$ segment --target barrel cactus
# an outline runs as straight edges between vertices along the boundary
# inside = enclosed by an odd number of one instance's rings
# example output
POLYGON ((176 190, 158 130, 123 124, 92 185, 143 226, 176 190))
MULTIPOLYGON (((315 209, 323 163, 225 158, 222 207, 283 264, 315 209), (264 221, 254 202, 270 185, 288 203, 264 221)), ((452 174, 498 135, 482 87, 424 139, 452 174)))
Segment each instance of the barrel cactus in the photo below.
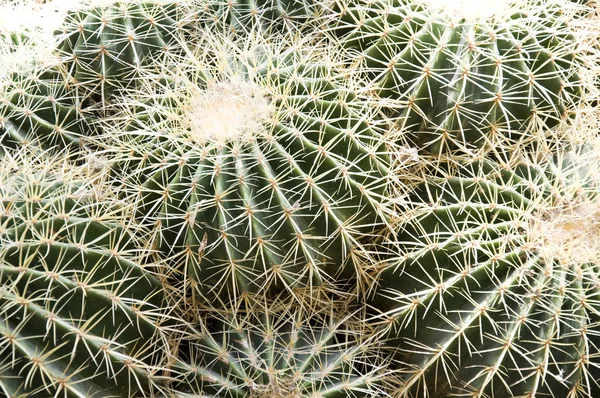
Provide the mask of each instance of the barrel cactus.
POLYGON ((124 170, 126 183, 136 196, 131 201, 138 204, 138 213, 144 222, 154 227, 159 248, 179 263, 185 276, 193 276, 204 299, 226 302, 237 299, 244 292, 271 292, 322 285, 342 278, 363 277, 358 259, 362 240, 384 226, 389 210, 386 188, 394 178, 383 134, 372 121, 368 108, 356 103, 353 91, 346 88, 334 65, 315 61, 314 48, 299 50, 271 44, 256 36, 228 41, 204 31, 195 55, 178 64, 190 66, 167 79, 148 80, 147 90, 123 98, 120 110, 106 120, 108 134, 103 141, 116 165, 124 170))
POLYGON ((474 397, 531 397, 535 396, 598 397, 600 331, 600 239, 600 146, 556 154, 551 159, 535 160, 515 156, 501 161, 456 159, 438 164, 411 196, 415 207, 408 213, 397 237, 388 242, 397 252, 384 264, 372 302, 386 320, 399 363, 404 364, 404 384, 398 396, 425 397, 467 396, 474 397))
POLYGON ((243 34, 254 29, 260 30, 266 34, 277 33, 296 34, 325 12, 325 7, 320 2, 312 0, 276 0, 272 1, 242 0, 229 1, 197 0, 195 6, 200 10, 199 15, 204 22, 216 22, 231 32, 243 34))
POLYGON ((385 395, 394 378, 388 367, 389 358, 377 341, 378 335, 367 328, 355 314, 341 310, 336 313, 299 307, 282 300, 272 302, 254 303, 248 312, 234 314, 230 313, 207 315, 190 339, 182 344, 183 355, 177 365, 180 381, 177 389, 183 393, 193 393, 197 396, 244 397, 380 397, 385 395))
POLYGON ((82 144, 82 138, 93 133, 93 128, 87 123, 87 119, 81 109, 80 99, 72 85, 65 81, 60 71, 50 69, 44 70, 38 69, 28 74, 16 72, 5 79, 4 86, 0 86, 0 141, 5 148, 36 145, 44 149, 54 148, 60 150, 67 147, 77 150, 82 144))
POLYGON ((169 351, 163 329, 167 317, 162 286, 149 270, 137 241, 126 229, 127 221, 118 211, 124 207, 99 185, 96 177, 80 172, 86 168, 75 167, 58 157, 38 157, 21 151, 5 155, 0 164, 0 395, 8 397, 148 397, 155 389, 155 379, 169 351))
POLYGON ((134 84, 140 70, 160 62, 161 56, 168 52, 175 50, 177 41, 181 39, 187 22, 193 18, 193 14, 184 2, 166 0, 130 1, 110 1, 103 4, 95 1, 80 1, 80 5, 67 14, 61 28, 56 31, 59 53, 68 67, 71 75, 81 85, 84 93, 104 102, 118 89, 134 84))
POLYGON ((539 138, 535 136, 556 124, 576 109, 581 101, 582 87, 578 73, 584 54, 578 51, 578 32, 569 26, 583 6, 563 1, 499 1, 483 7, 476 4, 464 9, 456 8, 450 13, 452 2, 437 1, 438 5, 449 3, 444 7, 435 7, 436 0, 416 1, 393 0, 367 3, 352 0, 336 3, 331 21, 331 38, 346 50, 350 61, 364 72, 375 95, 389 100, 389 114, 407 129, 406 137, 421 150, 437 153, 460 150, 464 153, 482 147, 513 144, 539 138), (488 14, 470 15, 471 10, 485 10, 488 14))

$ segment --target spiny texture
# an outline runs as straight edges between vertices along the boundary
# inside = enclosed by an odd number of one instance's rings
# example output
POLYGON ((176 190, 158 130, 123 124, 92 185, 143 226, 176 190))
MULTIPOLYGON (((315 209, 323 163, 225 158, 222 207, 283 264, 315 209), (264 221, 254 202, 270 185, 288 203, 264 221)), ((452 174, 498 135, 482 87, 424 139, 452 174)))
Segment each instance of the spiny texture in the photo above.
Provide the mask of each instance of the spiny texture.
POLYGON ((554 158, 535 161, 515 157, 502 162, 455 160, 439 163, 415 191, 411 199, 415 205, 399 228, 399 235, 388 242, 396 253, 383 268, 372 303, 382 311, 400 362, 404 364, 404 385, 397 396, 432 397, 464 396, 471 397, 599 397, 600 359, 600 154, 598 145, 558 154, 554 158))
POLYGON ((319 1, 311 0, 239 0, 231 1, 195 0, 195 5, 201 12, 199 13, 200 19, 206 22, 216 22, 231 32, 243 34, 253 29, 261 30, 264 34, 277 33, 297 34, 313 20, 317 19, 326 9, 319 1))
POLYGON ((64 147, 73 144, 78 144, 77 136, 85 130, 85 125, 72 91, 62 81, 60 74, 56 71, 46 71, 53 63, 52 51, 55 43, 52 34, 52 22, 55 18, 51 8, 42 10, 30 0, 14 1, 0 0, 0 153, 11 147, 30 144, 34 141, 47 149, 52 146, 64 147), (43 17, 43 11, 49 13, 43 17))
POLYGON ((66 13, 65 8, 69 3, 77 2, 79 0, 71 0, 51 1, 44 4, 37 0, 0 0, 0 86, 4 85, 6 79, 10 79, 15 73, 24 75, 54 64, 59 60, 53 54, 56 42, 53 32, 61 25, 66 13))
POLYGON ((135 83, 141 69, 160 62, 164 54, 177 48, 177 41, 181 40, 186 24, 194 15, 184 2, 156 0, 147 1, 106 1, 102 4, 95 1, 82 1, 80 7, 67 14, 61 30, 57 31, 59 53, 68 67, 72 78, 79 82, 86 95, 92 95, 105 102, 117 90, 135 83))
POLYGON ((124 98, 120 113, 106 122, 111 127, 104 142, 117 164, 125 170, 129 186, 138 194, 139 215, 154 228, 160 248, 172 257, 186 277, 192 274, 204 299, 236 300, 242 292, 268 292, 315 286, 331 282, 337 278, 362 277, 360 263, 355 260, 361 250, 361 240, 384 225, 389 208, 386 187, 393 179, 382 133, 372 124, 368 108, 356 103, 353 91, 346 88, 334 65, 318 59, 314 47, 297 48, 269 43, 255 36, 229 42, 204 31, 195 55, 178 64, 188 66, 169 78, 170 82, 148 80, 148 87, 138 95, 124 98))
POLYGON ((0 143, 4 148, 12 147, 36 145, 46 149, 54 148, 60 150, 65 148, 78 149, 82 143, 82 138, 93 133, 81 111, 80 101, 74 88, 64 80, 60 71, 51 69, 43 70, 38 69, 28 74, 23 74, 16 72, 0 80, 0 143))
POLYGON ((154 382, 151 377, 158 372, 168 352, 161 327, 166 318, 162 308, 164 294, 158 281, 142 264, 143 257, 126 227, 127 219, 118 213, 123 204, 109 198, 94 176, 81 173, 70 164, 57 158, 33 158, 20 152, 15 156, 5 155, 0 166, 0 395, 8 397, 104 397, 118 398, 150 396, 154 382))
POLYGON ((199 396, 281 398, 320 397, 378 397, 385 396, 391 374, 387 366, 389 362, 377 341, 377 335, 362 325, 359 318, 347 312, 320 311, 292 306, 282 301, 255 304, 248 313, 208 315, 187 344, 181 344, 185 352, 177 367, 182 381, 178 388, 183 392, 192 392, 199 396))
POLYGON ((349 60, 368 77, 374 94, 388 102, 390 116, 407 129, 406 137, 418 148, 434 153, 460 150, 464 153, 480 147, 490 148, 496 145, 513 145, 517 142, 535 139, 542 127, 552 127, 578 107, 582 89, 578 73, 581 63, 577 32, 570 28, 570 22, 582 7, 569 2, 557 1, 516 1, 496 15, 481 16, 473 19, 449 14, 446 9, 430 7, 427 1, 408 1, 398 0, 361 2, 352 0, 336 3, 330 22, 333 40, 346 49, 349 60))

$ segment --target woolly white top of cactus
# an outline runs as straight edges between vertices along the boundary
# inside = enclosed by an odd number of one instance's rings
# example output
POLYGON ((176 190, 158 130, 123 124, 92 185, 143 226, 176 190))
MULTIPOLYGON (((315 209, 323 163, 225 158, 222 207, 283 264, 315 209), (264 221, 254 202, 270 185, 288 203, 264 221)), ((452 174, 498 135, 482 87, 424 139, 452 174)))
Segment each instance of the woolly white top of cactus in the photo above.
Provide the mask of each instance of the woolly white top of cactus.
POLYGON ((552 259, 558 259, 561 264, 583 264, 597 261, 597 257, 600 252, 600 203, 587 201, 544 212, 541 220, 534 224, 533 231, 537 235, 541 257, 552 259))
POLYGON ((240 78, 234 77, 227 81, 210 83, 207 88, 192 90, 192 94, 184 108, 188 119, 186 124, 194 139, 203 142, 209 141, 226 142, 240 139, 247 140, 264 129, 262 122, 272 113, 272 107, 262 88, 256 83, 245 81, 240 78))
POLYGON ((272 61, 282 50, 283 43, 269 43, 259 36, 235 41, 205 31, 200 37, 200 42, 189 46, 186 56, 172 55, 173 59, 164 63, 165 69, 158 72, 152 72, 140 80, 140 88, 124 93, 115 111, 107 120, 107 129, 116 132, 109 134, 112 141, 120 129, 119 125, 138 120, 141 113, 148 115, 148 119, 136 125, 136 134, 155 134, 154 138, 169 136, 172 141, 185 146, 190 146, 201 152, 210 147, 219 147, 224 144, 243 145, 270 136, 273 128, 283 116, 286 106, 276 105, 276 99, 283 95, 286 88, 272 83, 272 79, 261 76, 257 69, 258 65, 274 68, 272 61))

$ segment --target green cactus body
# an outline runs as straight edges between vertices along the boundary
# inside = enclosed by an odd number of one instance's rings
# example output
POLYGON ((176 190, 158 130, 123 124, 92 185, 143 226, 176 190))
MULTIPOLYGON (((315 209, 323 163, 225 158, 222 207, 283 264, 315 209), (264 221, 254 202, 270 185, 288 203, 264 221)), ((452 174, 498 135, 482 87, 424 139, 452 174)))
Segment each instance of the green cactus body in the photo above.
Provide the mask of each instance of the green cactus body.
POLYGON ((202 10, 201 17, 209 21, 225 22, 229 29, 234 32, 247 32, 256 27, 266 33, 296 33, 310 21, 319 17, 319 3, 312 0, 278 0, 274 1, 250 0, 240 0, 224 2, 217 2, 209 0, 203 0, 196 6, 202 10))
POLYGON ((69 147, 73 149, 79 149, 81 142, 81 138, 91 134, 92 129, 80 111, 79 100, 73 88, 64 82, 60 72, 49 69, 43 72, 38 71, 28 75, 22 75, 15 73, 11 77, 6 79, 4 87, 0 87, 0 142, 3 147, 11 147, 26 146, 30 144, 38 145, 46 149, 54 147, 59 150, 69 147))
POLYGON ((192 15, 182 2, 153 0, 139 2, 117 1, 104 5, 95 5, 93 1, 85 2, 81 8, 67 14, 62 30, 57 32, 59 53, 64 57, 72 75, 76 81, 81 83, 85 93, 94 94, 102 100, 109 100, 114 91, 135 82, 141 69, 160 62, 165 53, 173 50, 176 42, 180 37, 186 24, 183 18, 192 15))
POLYGON ((40 162, 34 170, 25 158, 5 156, 0 167, 0 395, 8 397, 148 397, 153 387, 152 375, 157 372, 167 353, 161 330, 163 297, 162 285, 139 262, 140 257, 131 235, 124 228, 124 219, 117 216, 117 201, 100 198, 101 189, 89 180, 84 182, 73 181, 73 173, 55 167, 56 158, 40 162))
POLYGON ((385 196, 390 165, 383 139, 376 126, 371 125, 367 110, 362 114, 353 101, 353 93, 342 86, 334 69, 324 63, 311 64, 312 60, 291 50, 283 51, 270 45, 245 48, 249 41, 225 45, 208 36, 199 46, 200 52, 189 72, 173 78, 174 87, 157 83, 141 100, 123 99, 131 104, 107 122, 124 121, 107 135, 107 145, 122 154, 108 155, 122 165, 129 161, 133 167, 125 168, 129 184, 140 196, 139 214, 154 225, 160 247, 165 252, 178 257, 186 274, 194 276, 205 299, 236 300, 242 292, 290 290, 332 283, 337 275, 346 278, 362 276, 357 257, 361 249, 361 241, 374 231, 384 227, 388 200, 385 196), (219 53, 226 59, 213 63, 219 53))
POLYGON ((353 1, 339 5, 333 22, 332 36, 366 75, 376 95, 393 101, 389 112, 407 131, 407 138, 417 147, 433 153, 461 150, 465 151, 534 138, 541 126, 552 127, 577 107, 581 97, 581 85, 577 70, 582 64, 575 33, 568 25, 569 15, 578 8, 565 2, 522 1, 500 14, 482 18, 455 17, 437 8, 427 6, 426 1, 417 2, 393 1, 361 3, 353 1))
POLYGON ((561 156, 552 161, 532 162, 521 160, 502 162, 481 161, 444 163, 416 189, 412 200, 418 204, 402 226, 402 233, 393 241, 398 252, 382 272, 373 302, 390 322, 390 334, 398 351, 398 360, 405 365, 405 384, 397 396, 424 397, 467 396, 472 397, 525 397, 542 396, 567 397, 597 397, 599 392, 596 382, 599 378, 600 282, 600 194, 599 151, 583 150, 561 156))
POLYGON ((365 328, 356 325, 358 319, 343 311, 337 316, 329 313, 291 307, 280 302, 265 304, 247 314, 227 315, 208 317, 190 341, 182 346, 186 351, 177 367, 182 379, 178 389, 185 393, 192 392, 202 396, 241 397, 372 397, 386 396, 382 379, 389 375, 388 360, 377 343, 376 336, 365 328))

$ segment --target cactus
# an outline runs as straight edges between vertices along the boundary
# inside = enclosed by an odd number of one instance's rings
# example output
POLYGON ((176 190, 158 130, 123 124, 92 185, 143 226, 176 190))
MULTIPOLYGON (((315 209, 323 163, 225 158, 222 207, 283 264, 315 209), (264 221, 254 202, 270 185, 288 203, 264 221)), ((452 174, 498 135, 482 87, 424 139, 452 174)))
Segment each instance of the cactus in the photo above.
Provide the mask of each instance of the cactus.
POLYGON ((249 397, 384 397, 392 375, 388 368, 389 360, 377 341, 377 335, 364 326, 356 315, 342 310, 336 313, 297 307, 285 301, 255 303, 247 313, 212 314, 206 317, 190 341, 181 345, 185 352, 177 366, 181 381, 176 390, 196 396, 249 397))
POLYGON ((136 245, 137 239, 126 229, 127 219, 118 213, 124 206, 111 198, 95 177, 80 172, 86 168, 73 167, 62 157, 34 157, 22 151, 5 155, 0 166, 0 394, 9 397, 149 397, 155 386, 154 376, 167 356, 166 336, 161 327, 166 321, 162 286, 142 262, 145 256, 136 245))
POLYGON ((433 7, 434 0, 413 2, 392 0, 381 2, 339 2, 329 23, 332 27, 330 35, 347 53, 353 63, 366 74, 376 95, 389 100, 389 114, 407 129, 406 137, 418 148, 435 154, 458 150, 464 153, 482 147, 488 148, 498 145, 523 145, 523 141, 536 140, 540 130, 546 131, 577 109, 581 99, 583 89, 578 73, 583 64, 584 55, 579 49, 579 32, 570 27, 571 20, 579 14, 583 6, 561 1, 534 1, 498 2, 486 7, 474 4, 456 14, 449 11, 452 2, 445 8, 433 7), (491 11, 486 15, 468 15, 470 10, 491 11))
POLYGON ((190 9, 186 7, 184 2, 155 0, 142 1, 144 2, 120 1, 110 1, 102 6, 93 1, 82 2, 80 7, 68 13, 61 29, 57 30, 59 52, 68 66, 72 77, 81 84, 84 93, 104 102, 110 99, 115 91, 135 83, 140 70, 160 62, 161 55, 175 50, 177 41, 181 39, 186 25, 193 16, 190 9))
POLYGON ((384 264, 372 302, 379 309, 389 326, 390 346, 397 347, 397 360, 405 365, 404 385, 397 396, 427 397, 467 396, 472 397, 596 397, 600 393, 597 382, 600 375, 598 358, 600 317, 600 239, 600 145, 593 149, 584 147, 543 160, 514 156, 501 161, 456 159, 440 163, 415 190, 411 199, 415 204, 400 227, 401 234, 388 242, 396 254, 384 264))
POLYGON ((52 5, 42 8, 31 1, 9 2, 0 1, 0 12, 5 23, 0 23, 0 144, 0 152, 4 152, 9 146, 13 148, 35 144, 46 150, 52 147, 60 150, 68 146, 75 150, 79 148, 82 135, 91 134, 91 129, 80 111, 81 101, 70 83, 65 81, 61 69, 55 67, 58 60, 52 55, 55 43, 51 32, 62 14, 52 5))
POLYGON ((235 301, 243 292, 269 292, 316 286, 363 275, 358 259, 362 240, 378 229, 384 228, 389 209, 386 188, 394 179, 384 137, 370 118, 368 108, 356 104, 353 92, 346 88, 335 67, 323 61, 315 63, 314 48, 303 52, 268 43, 256 36, 228 42, 205 32, 194 56, 177 63, 190 67, 165 80, 150 82, 145 91, 123 98, 121 109, 106 121, 107 132, 104 142, 116 164, 125 170, 127 183, 136 196, 128 200, 139 204, 138 212, 144 222, 153 226, 160 249, 182 265, 181 270, 187 276, 193 276, 205 300, 235 301))
POLYGON ((244 34, 254 28, 262 31, 266 35, 274 33, 283 33, 296 34, 309 25, 311 21, 317 20, 324 11, 324 7, 319 2, 312 0, 280 0, 270 1, 240 0, 219 2, 212 0, 198 0, 196 6, 200 11, 200 18, 208 22, 215 21, 219 24, 224 24, 230 32, 236 32, 244 34))
POLYGON ((68 147, 77 150, 83 145, 82 138, 93 133, 93 128, 88 124, 87 119, 81 111, 80 100, 72 86, 65 82, 60 71, 49 69, 45 71, 39 69, 29 75, 25 74, 13 73, 10 79, 6 79, 5 87, 0 87, 0 141, 4 148, 37 145, 45 149, 54 148, 58 150, 68 147))

